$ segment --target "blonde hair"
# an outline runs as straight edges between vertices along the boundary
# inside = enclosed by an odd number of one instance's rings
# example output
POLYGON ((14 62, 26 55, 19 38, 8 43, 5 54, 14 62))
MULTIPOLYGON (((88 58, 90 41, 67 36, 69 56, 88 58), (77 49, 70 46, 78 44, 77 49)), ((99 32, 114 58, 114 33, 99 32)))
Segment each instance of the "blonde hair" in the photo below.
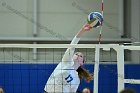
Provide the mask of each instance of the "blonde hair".
POLYGON ((0 85, 0 93, 4 93, 4 91, 2 87, 0 85))
POLYGON ((87 82, 91 82, 89 81, 93 80, 93 74, 89 73, 89 71, 80 66, 77 70, 78 74, 80 79, 83 79, 87 81, 87 82))

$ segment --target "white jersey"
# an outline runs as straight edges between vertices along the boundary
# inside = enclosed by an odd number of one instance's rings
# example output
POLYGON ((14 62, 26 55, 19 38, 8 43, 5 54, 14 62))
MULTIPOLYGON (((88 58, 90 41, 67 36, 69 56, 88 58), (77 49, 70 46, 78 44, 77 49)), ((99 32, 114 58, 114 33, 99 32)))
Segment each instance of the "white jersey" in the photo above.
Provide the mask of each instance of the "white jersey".
MULTIPOLYGON (((73 54, 74 54, 75 48, 68 48, 65 53, 62 59, 62 62, 59 63, 49 78, 45 87, 44 90, 49 93, 76 93, 78 87, 80 83, 80 79, 79 78, 78 73, 74 68, 74 62, 72 58, 73 54)), ((77 44, 80 39, 75 37, 72 41, 71 44, 77 44)))

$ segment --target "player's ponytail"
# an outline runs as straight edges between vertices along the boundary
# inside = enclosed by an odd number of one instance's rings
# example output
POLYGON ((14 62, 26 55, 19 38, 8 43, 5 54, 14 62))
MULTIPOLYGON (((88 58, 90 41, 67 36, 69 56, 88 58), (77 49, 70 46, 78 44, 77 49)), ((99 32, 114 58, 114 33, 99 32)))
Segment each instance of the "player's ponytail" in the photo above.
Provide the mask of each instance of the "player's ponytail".
POLYGON ((93 80, 93 74, 89 73, 89 71, 88 71, 82 67, 80 66, 77 70, 78 74, 80 79, 83 79, 87 81, 87 82, 91 82, 89 81, 93 80))

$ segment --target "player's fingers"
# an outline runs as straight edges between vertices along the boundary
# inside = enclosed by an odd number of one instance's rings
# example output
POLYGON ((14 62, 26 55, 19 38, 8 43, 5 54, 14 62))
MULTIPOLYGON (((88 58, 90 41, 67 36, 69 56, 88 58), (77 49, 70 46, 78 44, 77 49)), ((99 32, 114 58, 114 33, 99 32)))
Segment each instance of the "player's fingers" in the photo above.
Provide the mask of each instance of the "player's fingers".
POLYGON ((85 32, 86 31, 88 31, 93 27, 89 25, 91 24, 86 24, 84 27, 85 32))

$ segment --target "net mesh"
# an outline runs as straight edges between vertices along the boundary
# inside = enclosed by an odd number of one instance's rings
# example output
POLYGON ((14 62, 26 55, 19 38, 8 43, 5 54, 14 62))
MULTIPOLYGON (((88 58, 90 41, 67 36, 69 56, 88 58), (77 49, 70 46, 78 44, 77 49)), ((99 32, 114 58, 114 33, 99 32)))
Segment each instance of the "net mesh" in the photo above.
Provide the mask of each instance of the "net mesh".
MULTIPOLYGON (((8 46, 8 47, 4 45, 2 46, 1 44, 0 49, 0 86, 4 87, 6 93, 42 93, 44 92, 44 88, 48 78, 58 63, 61 62, 63 56, 66 49, 70 45, 61 45, 66 48, 57 48, 56 45, 52 45, 55 46, 51 48, 49 47, 37 47, 33 45, 30 47, 25 45, 20 47, 19 46, 15 47, 12 46, 12 43, 10 48, 10 46, 8 46), (37 52, 33 52, 33 48, 37 48, 37 52)), ((104 90, 99 90, 99 93, 117 93, 117 79, 118 75, 117 70, 117 64, 116 66, 117 60, 117 53, 115 49, 113 47, 116 45, 111 46, 109 45, 103 46, 101 44, 100 51, 100 60, 99 79, 99 86, 104 90), (106 49, 108 47, 111 49, 106 49)), ((77 46, 76 51, 78 52, 82 52, 86 57, 86 63, 84 67, 90 71, 88 72, 94 72, 95 56, 95 50, 96 44, 91 47, 87 45, 83 46, 85 47, 81 46, 77 46)), ((78 91, 83 91, 81 90, 85 87, 89 87, 93 92, 94 90, 93 91, 94 84, 93 86, 93 81, 88 84, 83 81, 82 80, 79 86, 78 91)), ((129 58, 131 51, 129 50, 125 50, 125 63, 130 62, 132 58, 129 58)), ((127 70, 128 71, 132 72, 131 73, 136 71, 137 70, 130 71, 133 69, 128 69, 129 67, 128 65, 127 70)), ((140 75, 135 75, 134 78, 136 79, 140 78, 140 75)), ((128 73, 124 76, 131 78, 128 73)), ((131 86, 131 84, 127 84, 126 86, 131 86)), ((138 88, 136 87, 134 86, 134 88, 138 88)), ((138 62, 137 67, 139 64, 138 62)))

